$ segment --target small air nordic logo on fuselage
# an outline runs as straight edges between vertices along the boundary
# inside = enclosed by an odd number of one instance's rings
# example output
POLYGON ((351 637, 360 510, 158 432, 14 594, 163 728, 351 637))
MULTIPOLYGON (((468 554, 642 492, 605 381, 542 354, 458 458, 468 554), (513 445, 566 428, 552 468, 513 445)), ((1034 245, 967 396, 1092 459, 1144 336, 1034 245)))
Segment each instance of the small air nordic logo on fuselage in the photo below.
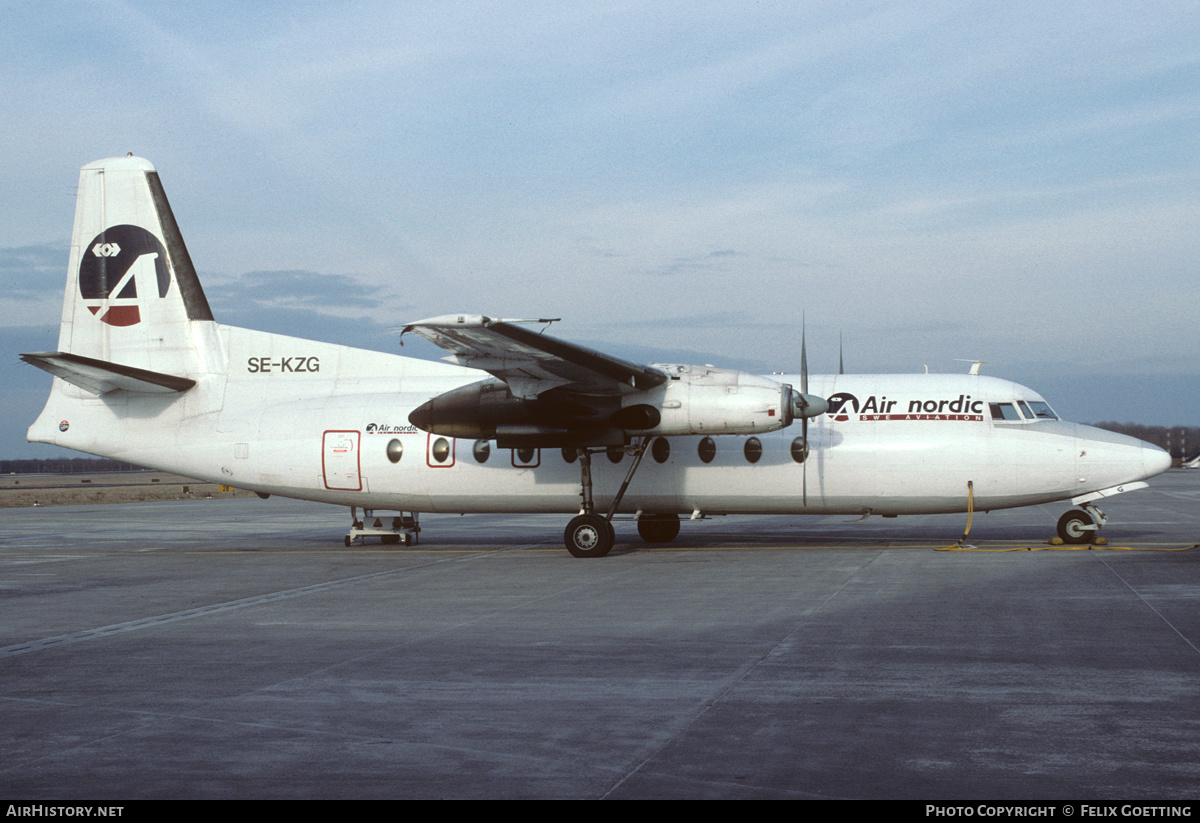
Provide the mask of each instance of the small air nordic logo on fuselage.
POLYGON ((156 289, 159 298, 165 297, 170 287, 170 276, 165 248, 154 235, 142 227, 131 225, 117 225, 109 228, 97 235, 82 252, 79 270, 79 290, 85 306, 104 323, 120 327, 135 325, 142 319, 138 287, 140 282, 143 298, 156 289))
POLYGON ((848 421, 850 413, 858 414, 860 405, 856 396, 847 392, 839 392, 827 398, 829 406, 827 413, 834 421, 848 421))

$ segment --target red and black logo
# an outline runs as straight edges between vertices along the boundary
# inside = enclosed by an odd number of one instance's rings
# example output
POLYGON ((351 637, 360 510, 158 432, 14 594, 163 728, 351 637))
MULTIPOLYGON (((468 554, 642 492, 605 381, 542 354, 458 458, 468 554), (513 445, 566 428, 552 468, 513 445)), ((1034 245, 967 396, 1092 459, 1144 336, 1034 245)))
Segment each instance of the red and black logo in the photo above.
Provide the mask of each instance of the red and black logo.
POLYGON ((83 251, 79 272, 79 288, 85 306, 104 323, 121 327, 134 325, 140 322, 139 285, 144 297, 156 290, 159 298, 165 297, 170 287, 170 275, 165 247, 154 235, 142 227, 131 225, 119 225, 108 228, 95 237, 83 251))

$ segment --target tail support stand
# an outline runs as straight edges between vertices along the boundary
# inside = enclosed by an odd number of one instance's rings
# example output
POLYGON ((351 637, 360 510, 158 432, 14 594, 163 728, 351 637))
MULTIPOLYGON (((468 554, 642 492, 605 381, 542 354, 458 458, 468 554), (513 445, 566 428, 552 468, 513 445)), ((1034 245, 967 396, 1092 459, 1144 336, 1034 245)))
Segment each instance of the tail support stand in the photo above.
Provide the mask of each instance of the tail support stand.
POLYGON ((351 506, 352 522, 345 538, 345 546, 349 547, 357 541, 361 544, 365 543, 365 536, 379 537, 384 545, 393 545, 402 543, 406 546, 417 545, 420 527, 418 512, 401 513, 391 518, 391 527, 384 526, 382 518, 375 517, 374 510, 364 509, 362 521, 358 518, 357 507, 351 506))

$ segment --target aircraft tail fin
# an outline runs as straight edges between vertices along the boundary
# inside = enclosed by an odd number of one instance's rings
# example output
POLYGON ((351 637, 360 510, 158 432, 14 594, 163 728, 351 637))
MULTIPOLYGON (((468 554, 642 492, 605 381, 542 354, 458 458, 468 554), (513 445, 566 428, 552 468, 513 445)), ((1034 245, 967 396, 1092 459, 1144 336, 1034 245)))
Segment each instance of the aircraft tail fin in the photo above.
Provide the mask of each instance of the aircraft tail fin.
POLYGON ((193 375, 210 371, 217 364, 210 364, 213 317, 156 170, 148 160, 129 156, 93 162, 81 170, 58 352, 27 355, 24 359, 74 384, 99 393, 121 389, 133 391, 163 390, 163 383, 146 375, 174 379, 176 388, 193 375))

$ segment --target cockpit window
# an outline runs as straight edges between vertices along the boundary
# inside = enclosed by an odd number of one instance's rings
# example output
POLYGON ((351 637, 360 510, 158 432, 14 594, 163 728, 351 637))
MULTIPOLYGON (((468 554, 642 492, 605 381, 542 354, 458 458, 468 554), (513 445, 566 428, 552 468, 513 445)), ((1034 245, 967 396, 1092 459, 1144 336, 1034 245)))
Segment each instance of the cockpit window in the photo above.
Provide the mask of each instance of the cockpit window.
POLYGON ((1056 414, 1044 401, 1028 401, 1019 399, 1012 403, 988 403, 993 421, 1015 422, 1044 420, 1059 420, 1056 414))
POLYGON ((991 414, 993 420, 1008 421, 1022 421, 1021 416, 1012 403, 989 403, 991 414))
POLYGON ((1053 410, 1045 402, 1037 401, 1030 401, 1029 405, 1032 407, 1035 419, 1046 419, 1055 420, 1059 419, 1053 410))

